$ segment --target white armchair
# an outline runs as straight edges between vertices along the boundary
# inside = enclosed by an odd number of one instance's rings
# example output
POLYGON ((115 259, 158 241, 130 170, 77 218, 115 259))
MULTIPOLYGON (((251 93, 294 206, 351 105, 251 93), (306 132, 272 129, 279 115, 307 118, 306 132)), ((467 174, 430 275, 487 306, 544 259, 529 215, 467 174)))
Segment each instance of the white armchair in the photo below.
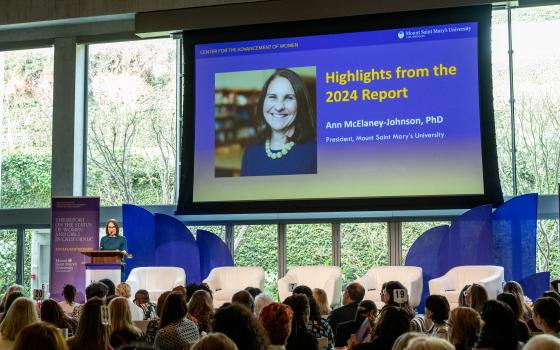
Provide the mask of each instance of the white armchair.
POLYGON ((337 266, 302 266, 291 268, 284 277, 278 280, 278 290, 280 302, 282 301, 292 294, 290 286, 294 287, 300 285, 305 285, 311 288, 320 288, 326 291, 327 299, 329 305, 340 305, 341 289, 341 269, 337 266))
POLYGON ((256 287, 263 290, 264 286, 264 270, 260 267, 239 267, 229 266, 227 267, 219 267, 212 269, 208 277, 203 282, 209 286, 213 294, 213 304, 214 308, 218 308, 227 302, 231 302, 232 297, 235 293, 248 287, 256 287))
POLYGON ((186 286, 186 274, 183 268, 177 267, 140 267, 132 269, 126 282, 130 285, 133 297, 138 289, 146 289, 150 296, 150 300, 156 302, 158 297, 164 292, 171 290, 178 285, 186 286))
POLYGON ((451 269, 444 275, 438 278, 433 279, 429 281, 429 291, 431 295, 434 294, 442 295, 446 297, 452 309, 458 306, 459 295, 463 287, 466 285, 475 283, 484 286, 488 294, 489 299, 495 299, 497 295, 501 292, 504 279, 504 268, 500 266, 484 265, 476 265, 472 266, 458 266, 451 269))
POLYGON ((370 300, 374 301, 379 309, 385 305, 381 300, 380 292, 383 284, 389 281, 397 281, 403 284, 408 291, 409 297, 409 304, 415 308, 420 304, 423 287, 423 279, 422 268, 413 266, 380 266, 370 268, 365 275, 353 282, 359 283, 364 287, 366 291, 364 299, 370 300))

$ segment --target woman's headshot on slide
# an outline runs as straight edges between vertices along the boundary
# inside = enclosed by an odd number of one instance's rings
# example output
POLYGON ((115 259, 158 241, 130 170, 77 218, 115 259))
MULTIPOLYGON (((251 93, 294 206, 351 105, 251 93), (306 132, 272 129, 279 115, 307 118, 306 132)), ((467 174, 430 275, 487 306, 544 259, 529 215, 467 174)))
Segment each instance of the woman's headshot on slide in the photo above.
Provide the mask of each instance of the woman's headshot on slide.
POLYGON ((257 115, 260 123, 257 127, 258 131, 256 141, 247 147, 242 157, 241 176, 289 175, 298 174, 317 174, 316 120, 314 104, 306 87, 300 76, 290 69, 277 69, 266 81, 260 94, 257 106, 257 115))

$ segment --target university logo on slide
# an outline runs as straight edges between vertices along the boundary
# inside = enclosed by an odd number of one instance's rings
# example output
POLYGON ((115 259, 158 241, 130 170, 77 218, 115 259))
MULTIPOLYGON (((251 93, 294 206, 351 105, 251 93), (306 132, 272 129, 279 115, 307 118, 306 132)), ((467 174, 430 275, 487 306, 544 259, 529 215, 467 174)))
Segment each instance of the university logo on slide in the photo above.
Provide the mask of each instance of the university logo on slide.
POLYGON ((398 33, 398 37, 399 39, 403 39, 405 35, 404 31, 399 31, 398 33))

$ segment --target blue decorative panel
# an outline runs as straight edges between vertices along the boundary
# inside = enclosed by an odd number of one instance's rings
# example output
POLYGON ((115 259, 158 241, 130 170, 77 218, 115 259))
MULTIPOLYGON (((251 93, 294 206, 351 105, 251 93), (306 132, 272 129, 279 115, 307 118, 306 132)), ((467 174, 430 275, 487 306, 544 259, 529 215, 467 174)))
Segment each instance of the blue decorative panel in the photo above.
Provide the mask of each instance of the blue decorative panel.
POLYGON ((505 281, 512 280, 520 281, 526 276, 533 275, 536 271, 536 227, 538 194, 528 194, 513 198, 505 203, 493 213, 494 248, 495 264, 505 267, 505 281))
POLYGON ((187 279, 187 283, 201 283, 200 266, 200 259, 198 245, 192 234, 183 223, 173 217, 163 214, 155 214, 156 234, 155 266, 175 266, 185 268, 187 279))
POLYGON ((155 262, 154 258, 155 242, 155 222, 154 215, 143 208, 133 205, 125 204, 122 206, 123 224, 123 230, 127 239, 128 251, 133 255, 133 259, 126 259, 125 273, 126 279, 131 270, 136 267, 147 266, 153 266, 155 262))
POLYGON ((541 272, 526 277, 518 282, 523 286, 524 294, 534 301, 538 298, 542 296, 543 292, 549 290, 550 280, 550 272, 541 272))
POLYGON ((223 240, 215 234, 211 232, 203 230, 196 230, 196 240, 198 244, 200 257, 200 269, 201 279, 204 280, 209 274, 212 269, 216 267, 227 266, 233 266, 233 259, 230 251, 223 240))

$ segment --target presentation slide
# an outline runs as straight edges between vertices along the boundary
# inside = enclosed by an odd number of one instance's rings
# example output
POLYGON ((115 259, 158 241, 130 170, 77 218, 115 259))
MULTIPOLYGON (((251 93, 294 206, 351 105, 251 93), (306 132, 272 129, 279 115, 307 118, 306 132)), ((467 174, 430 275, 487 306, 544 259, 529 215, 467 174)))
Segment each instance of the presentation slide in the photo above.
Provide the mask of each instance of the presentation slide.
POLYGON ((477 22, 348 33, 194 45, 195 92, 193 182, 192 203, 243 201, 478 195, 484 195, 483 165, 481 148, 477 22))

